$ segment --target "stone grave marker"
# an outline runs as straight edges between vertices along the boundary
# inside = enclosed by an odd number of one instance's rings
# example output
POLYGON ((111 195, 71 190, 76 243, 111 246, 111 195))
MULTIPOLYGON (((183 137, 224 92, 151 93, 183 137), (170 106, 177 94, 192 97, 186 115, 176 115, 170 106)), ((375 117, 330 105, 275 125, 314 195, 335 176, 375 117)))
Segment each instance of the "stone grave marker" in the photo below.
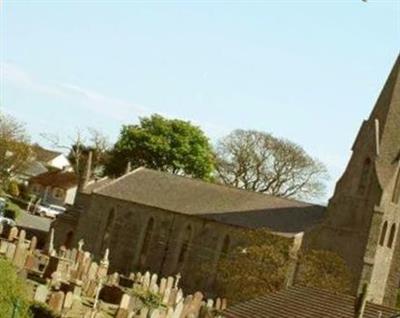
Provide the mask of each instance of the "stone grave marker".
POLYGON ((12 260, 14 257, 16 249, 16 245, 13 243, 9 243, 7 247, 6 255, 5 253, 7 259, 12 260))
POLYGON ((73 294, 70 290, 65 296, 63 307, 63 308, 68 309, 70 309, 72 306, 74 295, 73 294))
POLYGON ((34 297, 34 301, 41 302, 39 303, 44 303, 46 302, 49 291, 47 287, 48 286, 42 285, 38 285, 38 286, 35 292, 34 297))
POLYGON ((30 252, 34 252, 36 250, 37 242, 37 237, 35 236, 33 236, 30 242, 29 249, 30 252))
POLYGON ((61 312, 64 301, 64 297, 65 297, 64 293, 61 291, 56 291, 58 292, 53 292, 50 296, 49 302, 48 304, 50 309, 51 309, 57 313, 59 313, 61 312))
POLYGON ((8 234, 8 240, 11 241, 15 240, 18 236, 18 231, 17 227, 12 227, 8 234))

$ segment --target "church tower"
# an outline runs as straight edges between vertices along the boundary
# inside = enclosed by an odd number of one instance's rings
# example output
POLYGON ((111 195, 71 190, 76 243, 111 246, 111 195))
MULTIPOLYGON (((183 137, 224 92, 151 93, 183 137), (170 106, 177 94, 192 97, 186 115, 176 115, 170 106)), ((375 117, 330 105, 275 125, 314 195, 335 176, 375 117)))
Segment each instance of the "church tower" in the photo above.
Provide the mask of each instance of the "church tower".
POLYGON ((394 305, 400 281, 400 235, 398 235, 400 224, 400 56, 399 56, 369 118, 363 122, 352 149, 352 156, 344 173, 337 183, 335 192, 328 205, 326 221, 321 226, 305 236, 305 245, 311 248, 332 250, 344 258, 353 275, 352 293, 357 294, 365 283, 369 284, 368 300, 379 304, 394 305))

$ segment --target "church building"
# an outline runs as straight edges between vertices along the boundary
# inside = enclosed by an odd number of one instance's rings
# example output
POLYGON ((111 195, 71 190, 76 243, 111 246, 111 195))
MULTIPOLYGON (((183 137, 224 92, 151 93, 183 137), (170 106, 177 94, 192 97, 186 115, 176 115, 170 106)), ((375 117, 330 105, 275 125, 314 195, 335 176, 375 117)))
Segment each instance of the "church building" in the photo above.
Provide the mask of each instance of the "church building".
MULTIPOLYGON (((105 249, 110 248, 110 270, 125 273, 136 270, 146 270, 166 276, 181 273, 184 286, 187 291, 194 282, 187 278, 193 265, 204 264, 212 264, 208 279, 211 284, 217 263, 221 255, 225 254, 238 243, 232 232, 237 229, 251 229, 266 228, 277 234, 290 240, 290 244, 300 247, 303 231, 322 222, 325 210, 322 206, 262 194, 144 168, 139 168, 114 180, 104 179, 87 184, 77 196, 74 206, 64 214, 59 216, 52 225, 55 230, 55 246, 75 247, 80 238, 84 240, 86 249, 99 258, 104 254, 105 249)), ((204 291, 212 289, 207 282, 202 282, 204 291)))
POLYGON ((368 286, 368 300, 378 304, 395 305, 400 283, 400 236, 398 235, 400 223, 400 56, 396 62, 369 118, 363 122, 352 149, 353 153, 344 174, 337 183, 335 192, 329 203, 327 210, 327 218, 324 223, 306 234, 304 238, 305 247, 334 251, 344 258, 353 275, 353 294, 360 293, 366 283, 368 286))

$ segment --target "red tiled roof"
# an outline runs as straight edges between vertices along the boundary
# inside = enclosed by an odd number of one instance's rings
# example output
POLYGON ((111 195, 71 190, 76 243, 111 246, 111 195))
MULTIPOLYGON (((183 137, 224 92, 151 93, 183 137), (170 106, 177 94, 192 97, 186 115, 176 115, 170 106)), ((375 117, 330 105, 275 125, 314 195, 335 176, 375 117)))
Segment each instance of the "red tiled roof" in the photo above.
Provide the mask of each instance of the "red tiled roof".
MULTIPOLYGON (((355 297, 342 294, 335 294, 328 291, 304 287, 294 286, 276 293, 270 294, 228 307, 224 313, 224 318, 354 318, 354 311, 355 297)), ((367 303, 363 318, 389 318, 400 312, 400 310, 370 303, 367 303)))
POLYGON ((60 188, 67 189, 78 185, 78 179, 75 173, 69 171, 57 170, 55 171, 50 171, 39 175, 30 179, 30 184, 35 183, 39 184, 43 186, 60 187, 60 188))

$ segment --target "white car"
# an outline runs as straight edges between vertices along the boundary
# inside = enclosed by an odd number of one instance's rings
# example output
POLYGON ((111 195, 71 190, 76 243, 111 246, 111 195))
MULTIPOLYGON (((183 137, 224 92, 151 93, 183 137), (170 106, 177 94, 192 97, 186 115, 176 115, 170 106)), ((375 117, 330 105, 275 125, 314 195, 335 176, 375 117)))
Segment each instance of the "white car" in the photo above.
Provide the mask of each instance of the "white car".
POLYGON ((54 205, 39 205, 36 213, 44 217, 54 218, 58 215, 65 212, 66 210, 65 208, 60 206, 54 205))
POLYGON ((15 226, 16 226, 16 225, 15 221, 9 218, 8 218, 1 216, 0 217, 0 224, 6 224, 12 227, 15 226))

